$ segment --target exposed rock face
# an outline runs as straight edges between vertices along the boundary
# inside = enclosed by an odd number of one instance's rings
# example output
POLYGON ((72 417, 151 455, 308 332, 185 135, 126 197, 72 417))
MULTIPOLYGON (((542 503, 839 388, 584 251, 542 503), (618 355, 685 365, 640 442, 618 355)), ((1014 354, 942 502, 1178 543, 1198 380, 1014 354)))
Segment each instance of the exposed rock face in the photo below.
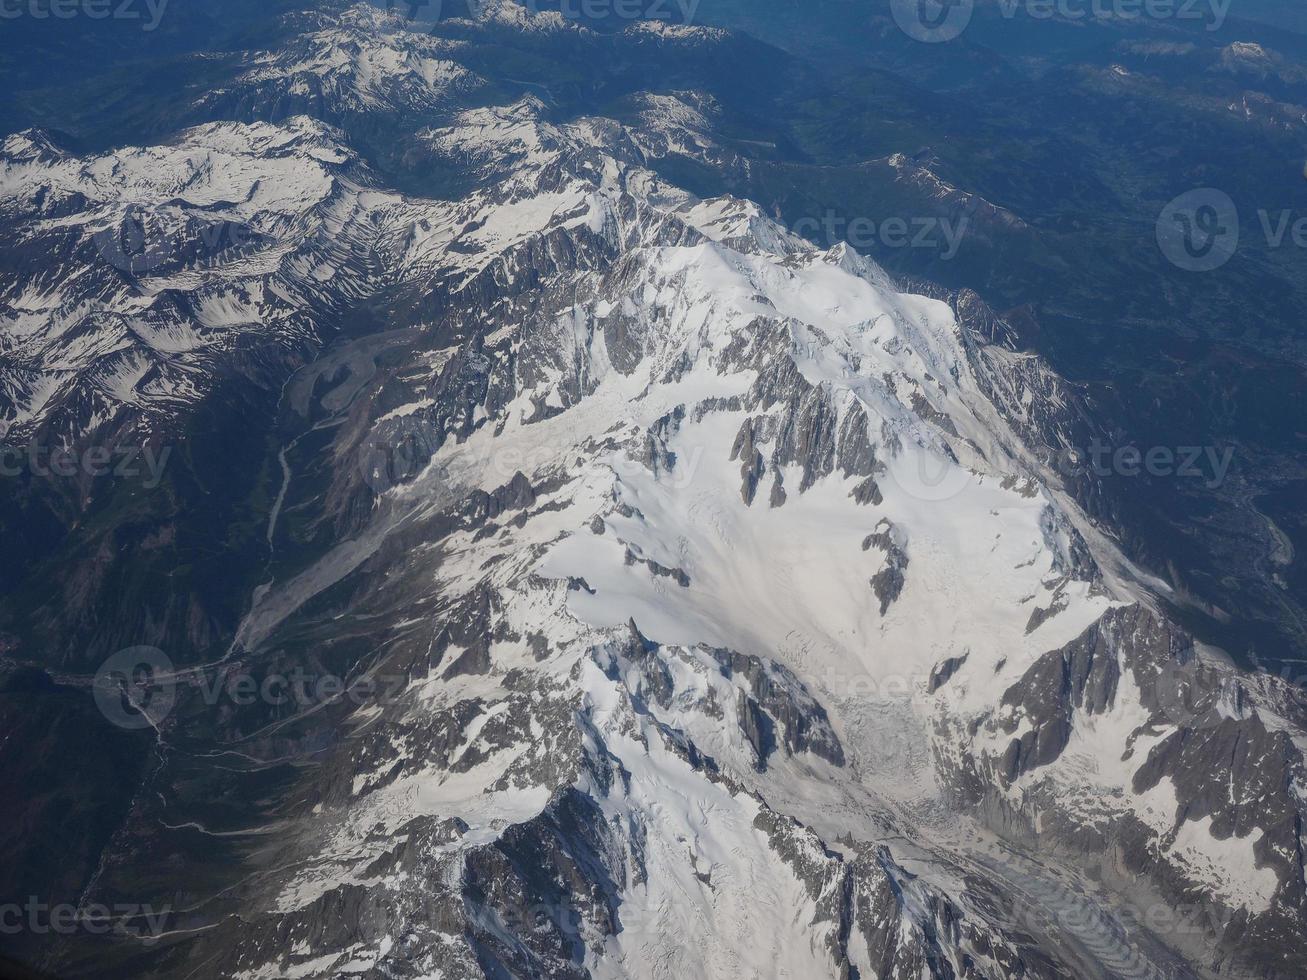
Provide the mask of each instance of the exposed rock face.
MULTIPOLYGON (((620 58, 712 50, 720 32, 643 23, 602 41, 558 16, 497 3, 435 39, 375 10, 316 14, 293 43, 252 60, 195 110, 232 114, 165 146, 82 160, 35 138, 7 145, 1 213, 17 232, 4 250, 29 268, 49 249, 67 263, 69 291, 45 306, 23 305, 13 277, 3 291, 8 321, 34 324, 0 369, 0 404, 20 435, 190 431, 195 453, 126 524, 60 525, 70 553, 93 554, 42 606, 5 605, 5 656, 46 665, 3 682, 35 689, 67 741, 86 728, 67 704, 111 649, 150 643, 168 654, 176 705, 122 751, 134 792, 115 795, 105 844, 65 886, 82 904, 128 897, 174 910, 160 941, 85 936, 35 953, 68 975, 299 977, 1009 977, 1302 975, 1304 713, 1283 684, 1240 673, 1169 620, 1047 461, 1089 425, 1071 392, 973 295, 900 285, 848 248, 814 249, 743 200, 702 200, 648 170, 651 153, 711 134, 713 106, 693 93, 647 94, 635 119, 555 119, 541 97, 496 104, 486 49, 610 44, 620 58), (111 271, 87 258, 97 228, 133 196, 178 214, 221 214, 259 232, 238 252, 173 253, 148 267, 111 271), (357 156, 358 118, 409 112, 425 122, 404 149, 460 192, 424 198, 391 190, 357 156), (348 683, 298 702, 241 701, 225 684, 247 674, 259 683, 299 668, 348 683), (225 540, 248 567, 176 586, 155 572, 225 540), (229 439, 245 448, 253 476, 214 483, 229 439), (189 510, 213 496, 203 524, 189 510)), ((37 480, 20 516, 51 506, 37 480)))

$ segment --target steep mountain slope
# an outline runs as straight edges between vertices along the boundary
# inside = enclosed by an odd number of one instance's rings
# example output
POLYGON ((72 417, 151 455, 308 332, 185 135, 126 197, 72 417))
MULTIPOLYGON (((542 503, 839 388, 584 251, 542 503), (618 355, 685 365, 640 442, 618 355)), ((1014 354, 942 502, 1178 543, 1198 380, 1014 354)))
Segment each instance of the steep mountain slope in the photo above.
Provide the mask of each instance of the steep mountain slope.
MULTIPOLYGON (((1304 972, 1303 711, 1282 683, 1242 673, 1165 618, 1166 585, 1133 569, 1049 461, 1093 427, 1078 398, 974 295, 899 283, 851 248, 815 249, 746 200, 694 197, 648 168, 670 146, 717 154, 710 101, 687 92, 648 94, 635 118, 552 119, 544 98, 432 110, 427 39, 371 12, 353 12, 341 31, 378 30, 375 43, 308 46, 330 55, 313 98, 446 113, 413 133, 409 151, 469 192, 443 200, 393 192, 360 161, 349 132, 303 116, 189 129, 171 145, 76 159, 36 132, 6 142, 2 208, 32 269, 61 256, 58 277, 15 276, 3 292, 15 367, 3 380, 14 434, 99 444, 167 426, 177 434, 217 404, 257 447, 257 487, 214 490, 243 500, 235 617, 119 612, 110 632, 80 578, 64 594, 87 611, 84 633, 9 607, 7 656, 48 669, 62 690, 90 695, 95 669, 117 647, 157 646, 153 688, 109 692, 151 738, 147 765, 77 894, 79 906, 170 908, 161 936, 83 936, 28 951, 66 975, 478 977, 1070 977, 1295 976, 1304 972), (215 220, 254 230, 237 248, 90 250, 133 204, 168 229, 215 220), (265 683, 300 669, 351 688, 288 701, 238 695, 239 677, 265 683), (224 374, 277 397, 236 411, 214 395, 224 374), (51 653, 45 639, 93 635, 86 649, 51 653)), ((114 534, 140 550, 196 520, 173 473, 168 514, 114 534)), ((299 71, 278 58, 234 82, 223 98, 305 87, 299 71)), ((640 24, 629 35, 707 46, 718 33, 640 24)), ((86 548, 87 531, 70 528, 67 548, 86 548)))

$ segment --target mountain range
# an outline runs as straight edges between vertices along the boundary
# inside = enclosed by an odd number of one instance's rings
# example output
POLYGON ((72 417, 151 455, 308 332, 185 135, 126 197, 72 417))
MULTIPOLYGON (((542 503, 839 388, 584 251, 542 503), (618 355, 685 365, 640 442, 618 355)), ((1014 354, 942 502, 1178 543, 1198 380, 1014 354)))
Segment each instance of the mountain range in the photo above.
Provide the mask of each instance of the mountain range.
MULTIPOLYGON (((40 86, 20 56, 5 71, 23 84, 0 155, 0 411, 7 469, 0 512, 0 770, 16 816, 0 837, 0 897, 75 908, 83 929, 8 933, 12 954, 56 976, 274 977, 1295 977, 1305 973, 1307 709, 1290 669, 1300 649, 1300 341, 1292 260, 1267 247, 1195 281, 1118 229, 1176 163, 1152 147, 1108 174, 1130 120, 1096 118, 1092 155, 1068 153, 1094 97, 1155 118, 1143 141, 1231 126, 1264 149, 1301 142, 1294 34, 1277 60, 1231 44, 1148 50, 1124 27, 1111 40, 1121 70, 1064 67, 1004 52, 986 7, 953 58, 894 35, 886 15, 855 36, 853 4, 710 3, 665 19, 581 18, 541 3, 234 5, 217 47, 211 12, 178 5, 139 54, 97 54, 96 79, 118 79, 98 120, 40 86), (1079 465, 1092 446, 1200 448, 1204 480, 1131 479, 1079 465), (1157 379, 1172 362, 1181 387, 1239 353, 1238 379, 1175 400, 1157 379), (1148 101, 1192 75, 1183 58, 1205 65, 1184 116, 1148 101), (1220 103, 1255 75, 1273 98, 1220 103), (1024 127, 1040 134, 1008 147, 989 137, 1024 127), (1257 330, 1216 332, 1233 309, 1257 330), (1223 395, 1225 427, 1206 415, 1223 395)), ((1264 190, 1277 160, 1267 153, 1244 187, 1264 190)))

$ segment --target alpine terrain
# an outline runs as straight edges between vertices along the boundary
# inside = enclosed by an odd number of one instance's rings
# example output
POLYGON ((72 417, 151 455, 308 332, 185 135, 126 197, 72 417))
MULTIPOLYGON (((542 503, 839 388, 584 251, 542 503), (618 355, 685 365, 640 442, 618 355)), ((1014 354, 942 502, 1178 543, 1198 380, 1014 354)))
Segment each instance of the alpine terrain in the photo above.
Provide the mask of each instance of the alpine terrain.
MULTIPOLYGON (((492 0, 470 7, 284 4, 232 54, 175 54, 148 143, 96 144, 43 128, 9 134, 0 151, 0 405, 8 467, 0 511, 0 758, 12 820, 1 834, 3 901, 71 905, 83 929, 5 931, 4 951, 58 977, 403 978, 1286 978, 1307 975, 1307 707, 1289 682, 1239 663, 1172 615, 1183 595, 1126 553, 1092 471, 1071 475, 1057 460, 1103 433, 1092 398, 1060 377, 980 294, 889 272, 848 244, 817 244, 780 222, 769 202, 712 192, 708 175, 749 170, 736 141, 750 88, 800 84, 774 48, 683 16, 588 23, 541 5, 492 0)), ((978 231, 1020 219, 967 197, 978 231)))

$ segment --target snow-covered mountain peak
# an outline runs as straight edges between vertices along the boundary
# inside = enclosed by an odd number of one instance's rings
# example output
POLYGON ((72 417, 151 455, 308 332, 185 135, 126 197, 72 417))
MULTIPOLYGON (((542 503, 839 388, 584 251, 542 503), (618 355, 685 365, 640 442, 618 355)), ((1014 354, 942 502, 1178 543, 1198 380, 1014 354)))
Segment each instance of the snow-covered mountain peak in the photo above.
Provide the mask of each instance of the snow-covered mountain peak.
POLYGON ((535 171, 557 164, 566 141, 561 130, 543 120, 545 107, 537 97, 529 95, 511 105, 468 110, 457 115, 450 125, 419 134, 438 152, 464 159, 472 166, 498 170, 519 166, 535 171))
POLYGON ((25 157, 0 163, 0 211, 11 224, 9 275, 0 279, 9 363, 0 371, 8 418, 27 426, 66 411, 57 425, 76 440, 129 406, 138 423, 154 409, 165 418, 207 390, 208 373, 200 368, 250 334, 297 345, 315 331, 304 309, 330 310, 323 283, 334 274, 341 277, 334 290, 363 276, 360 256, 376 232, 359 221, 369 176, 338 130, 302 115, 282 123, 210 123, 187 130, 166 146, 124 148, 93 156, 25 157))
POLYGON ((234 85, 209 92, 197 103, 201 111, 217 111, 234 104, 247 111, 279 102, 322 113, 411 112, 434 111, 479 88, 485 82, 456 61, 457 45, 412 29, 408 25, 364 5, 348 10, 338 19, 306 33, 287 46, 251 56, 234 85))
POLYGON ((344 144, 341 134, 310 117, 298 116, 276 126, 266 123, 211 123, 186 131, 172 144, 153 147, 129 147, 86 158, 29 155, 6 161, 0 176, 0 195, 19 200, 39 186, 101 202, 160 204, 175 200, 179 205, 206 207, 223 204, 252 211, 278 209, 288 214, 305 209, 329 192, 334 174, 345 172, 356 157, 344 144))
MULTIPOLYGON (((1303 897, 1303 758, 1292 699, 1281 684, 1249 684, 1175 625, 1047 461, 1087 432, 1075 395, 976 295, 897 281, 852 247, 815 248, 749 199, 696 196, 650 168, 667 153, 722 160, 715 102, 695 92, 631 94, 620 117, 562 115, 552 94, 459 101, 480 79, 457 65, 469 47, 519 21, 581 33, 564 19, 503 2, 443 40, 376 9, 316 15, 282 48, 254 56, 202 107, 249 121, 209 121, 164 144, 78 157, 45 149, 37 133, 8 138, 0 167, 0 212, 12 233, 0 249, 0 419, 74 445, 220 422, 248 451, 250 474, 230 519, 258 561, 226 634, 208 609, 169 610, 196 641, 176 650, 178 710, 154 728, 163 751, 118 843, 126 855, 222 882, 189 905, 200 919, 156 954, 174 976, 203 969, 253 980, 283 976, 842 977, 1165 975, 1181 952, 1194 962, 1220 959, 1123 924, 1138 894, 1203 900, 1246 932, 1293 929, 1303 897), (395 683, 385 699, 336 699, 304 711, 202 710, 200 686, 220 671, 286 671, 309 662, 395 683), (357 116, 405 122, 400 157, 423 194, 393 190, 357 140, 357 116), (1070 909, 1071 926, 1046 929, 1021 913, 1031 902, 1070 909), (230 876, 210 855, 230 842, 239 851, 230 876), (218 830, 212 800, 229 800, 238 817, 218 830)), ((712 31, 642 23, 622 33, 651 43, 708 44, 712 31)), ((127 860, 107 865, 90 890, 141 886, 127 860)), ((945 196, 954 191, 904 157, 893 169, 945 196)), ((176 514, 142 536, 152 550, 188 525, 176 514)), ((70 592, 107 588, 108 575, 74 581, 70 592)))
POLYGON ((0 159, 17 163, 30 162, 50 162, 63 158, 66 154, 49 133, 39 129, 28 129, 6 137, 0 147, 0 159))

